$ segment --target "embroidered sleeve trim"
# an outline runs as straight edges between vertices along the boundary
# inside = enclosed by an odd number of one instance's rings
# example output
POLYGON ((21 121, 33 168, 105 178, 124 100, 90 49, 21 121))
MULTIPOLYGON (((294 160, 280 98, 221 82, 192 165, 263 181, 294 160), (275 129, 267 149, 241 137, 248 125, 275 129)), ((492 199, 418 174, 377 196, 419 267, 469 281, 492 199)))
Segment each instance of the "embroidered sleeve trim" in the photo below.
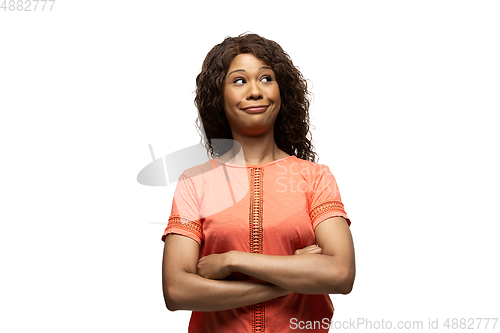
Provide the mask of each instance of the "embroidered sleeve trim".
POLYGON ((344 206, 342 202, 336 201, 327 201, 317 206, 313 209, 309 215, 312 223, 321 215, 328 212, 333 211, 339 211, 345 214, 344 206))
POLYGON ((178 216, 174 216, 169 219, 168 227, 167 225, 167 231, 174 228, 179 228, 193 233, 201 239, 202 239, 202 226, 200 221, 198 220, 192 220, 184 217, 178 216))

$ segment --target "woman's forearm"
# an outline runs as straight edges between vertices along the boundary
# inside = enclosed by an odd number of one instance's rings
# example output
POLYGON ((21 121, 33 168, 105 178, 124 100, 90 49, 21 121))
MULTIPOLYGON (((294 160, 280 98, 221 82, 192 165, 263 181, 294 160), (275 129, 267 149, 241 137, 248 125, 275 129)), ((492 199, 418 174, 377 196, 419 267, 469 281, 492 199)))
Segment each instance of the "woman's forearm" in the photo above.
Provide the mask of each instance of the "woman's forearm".
POLYGON ((316 254, 306 253, 299 255, 277 256, 235 251, 230 251, 228 260, 229 270, 233 272, 239 272, 271 283, 294 292, 306 294, 346 294, 351 291, 354 280, 354 269, 348 265, 339 261, 335 256, 320 254, 316 254))
POLYGON ((167 307, 170 311, 181 310, 204 311, 218 311, 232 309, 250 305, 262 302, 293 293, 278 286, 269 283, 265 284, 249 280, 241 281, 215 280, 207 279, 195 274, 186 272, 173 283, 164 287, 164 294, 167 307))

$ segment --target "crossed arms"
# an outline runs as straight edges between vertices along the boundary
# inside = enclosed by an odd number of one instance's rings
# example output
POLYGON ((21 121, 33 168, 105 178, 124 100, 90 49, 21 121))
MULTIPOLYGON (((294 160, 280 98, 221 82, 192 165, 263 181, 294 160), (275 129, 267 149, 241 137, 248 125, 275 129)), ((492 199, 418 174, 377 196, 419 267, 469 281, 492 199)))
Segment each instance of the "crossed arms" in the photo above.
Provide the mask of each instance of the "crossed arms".
POLYGON ((165 240, 162 270, 162 283, 165 302, 168 310, 217 311, 226 310, 254 304, 290 294, 294 292, 306 294, 348 294, 352 289, 355 276, 355 262, 354 247, 351 232, 344 217, 333 217, 322 222, 315 228, 316 245, 297 250, 293 255, 284 256, 268 255, 236 251, 209 255, 199 259, 199 243, 183 235, 169 234, 165 240), (220 280, 233 272, 239 272, 267 282, 263 283, 249 280, 243 281, 234 281, 220 280))

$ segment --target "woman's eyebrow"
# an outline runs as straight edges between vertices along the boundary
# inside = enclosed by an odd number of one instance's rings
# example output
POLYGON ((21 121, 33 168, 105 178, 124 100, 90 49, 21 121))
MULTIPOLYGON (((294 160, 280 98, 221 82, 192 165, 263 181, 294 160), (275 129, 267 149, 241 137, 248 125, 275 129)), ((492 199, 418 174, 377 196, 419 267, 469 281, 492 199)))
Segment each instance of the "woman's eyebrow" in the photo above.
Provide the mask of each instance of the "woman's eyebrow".
MULTIPOLYGON (((247 72, 243 69, 237 69, 235 70, 234 70, 227 75, 226 78, 230 76, 232 73, 237 72, 247 72)), ((272 71, 272 68, 268 66, 263 66, 259 68, 259 70, 266 69, 271 69, 272 71)))

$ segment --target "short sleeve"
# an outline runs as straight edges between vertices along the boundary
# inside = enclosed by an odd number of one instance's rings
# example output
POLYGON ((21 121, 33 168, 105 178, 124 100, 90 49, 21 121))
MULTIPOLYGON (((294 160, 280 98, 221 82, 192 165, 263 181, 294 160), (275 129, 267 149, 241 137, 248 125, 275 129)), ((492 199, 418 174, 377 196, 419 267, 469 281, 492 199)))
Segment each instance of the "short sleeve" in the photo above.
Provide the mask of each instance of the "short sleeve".
POLYGON ((193 180, 184 173, 179 178, 172 203, 172 208, 170 216, 168 220, 168 224, 161 239, 165 241, 166 236, 171 233, 179 234, 191 238, 201 244, 203 238, 202 225, 202 220, 200 217, 200 208, 197 191, 193 180))
POLYGON ((312 184, 309 184, 310 192, 310 216, 313 230, 322 222, 328 218, 340 216, 345 218, 349 226, 352 224, 344 209, 337 183, 335 178, 328 167, 328 166, 321 164, 316 164, 317 168, 312 180, 312 184))

